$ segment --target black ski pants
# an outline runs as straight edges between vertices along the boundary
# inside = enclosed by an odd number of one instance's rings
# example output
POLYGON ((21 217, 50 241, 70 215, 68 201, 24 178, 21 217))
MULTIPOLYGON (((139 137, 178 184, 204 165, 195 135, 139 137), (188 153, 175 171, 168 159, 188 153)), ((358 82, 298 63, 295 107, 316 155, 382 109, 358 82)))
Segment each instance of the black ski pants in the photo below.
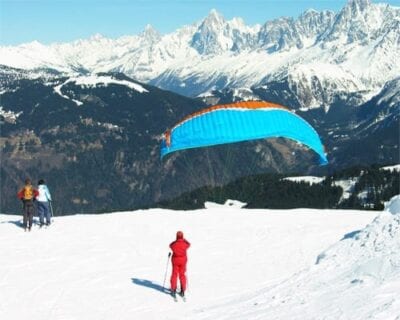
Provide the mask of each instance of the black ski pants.
POLYGON ((33 221, 34 209, 33 201, 31 200, 23 200, 23 224, 24 228, 27 228, 28 226, 29 230, 32 226, 33 221))

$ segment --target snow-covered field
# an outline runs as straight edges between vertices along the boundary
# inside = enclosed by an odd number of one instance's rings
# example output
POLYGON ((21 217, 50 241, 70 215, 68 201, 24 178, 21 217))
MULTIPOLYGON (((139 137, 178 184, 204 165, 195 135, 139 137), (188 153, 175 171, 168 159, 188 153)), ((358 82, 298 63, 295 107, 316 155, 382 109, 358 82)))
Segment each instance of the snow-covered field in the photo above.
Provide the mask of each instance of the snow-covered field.
MULTIPOLYGON (((0 215, 0 319, 61 320, 84 319, 270 319, 368 319, 400 319, 400 214, 358 211, 301 209, 291 210, 249 210, 233 206, 210 206, 206 209, 182 212, 156 209, 98 215, 79 215, 55 218, 52 227, 40 230, 36 225, 28 234, 19 226, 20 216, 0 215), (176 230, 182 230, 193 246, 189 249, 187 302, 179 300, 176 304, 163 288, 170 242, 174 240, 176 230)), ((170 264, 165 286, 169 287, 170 264)))

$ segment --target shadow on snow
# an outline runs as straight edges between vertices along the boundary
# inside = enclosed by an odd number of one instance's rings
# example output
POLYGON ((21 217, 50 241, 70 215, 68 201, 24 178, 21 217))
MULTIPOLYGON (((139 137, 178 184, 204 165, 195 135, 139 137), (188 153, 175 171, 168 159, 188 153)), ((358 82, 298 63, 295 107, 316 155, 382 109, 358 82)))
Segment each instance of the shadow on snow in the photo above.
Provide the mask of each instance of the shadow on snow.
POLYGON ((361 231, 362 230, 358 230, 350 232, 346 234, 345 234, 341 240, 342 241, 348 239, 356 238, 361 231))
POLYGON ((166 294, 170 294, 171 293, 170 289, 168 289, 160 285, 149 280, 144 279, 132 278, 131 279, 132 283, 137 284, 135 285, 143 286, 148 288, 153 289, 166 294))
MULTIPOLYGON (((23 222, 24 221, 20 219, 18 220, 14 220, 4 221, 0 222, 2 224, 12 224, 20 228, 24 228, 23 222)), ((33 219, 32 225, 39 225, 40 223, 35 219, 33 219)))
POLYGON ((22 220, 12 220, 8 221, 2 221, 1 224, 5 224, 5 223, 9 224, 13 224, 18 227, 21 228, 23 228, 23 224, 22 220))

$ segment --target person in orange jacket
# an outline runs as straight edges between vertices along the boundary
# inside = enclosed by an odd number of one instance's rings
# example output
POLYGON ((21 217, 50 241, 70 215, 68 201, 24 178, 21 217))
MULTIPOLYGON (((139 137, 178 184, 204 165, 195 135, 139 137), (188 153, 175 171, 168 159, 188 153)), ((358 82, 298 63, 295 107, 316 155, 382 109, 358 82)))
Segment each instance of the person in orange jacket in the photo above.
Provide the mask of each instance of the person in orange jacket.
POLYGON ((172 251, 172 272, 170 281, 171 287, 171 292, 173 297, 176 297, 177 282, 178 276, 180 281, 180 287, 181 289, 180 294, 183 298, 186 287, 187 281, 185 273, 186 271, 187 257, 187 253, 186 255, 187 250, 190 246, 190 243, 185 239, 182 231, 178 231, 176 235, 176 240, 170 244, 170 248, 172 251))
POLYGON ((31 231, 33 221, 34 209, 34 202, 36 198, 39 194, 37 190, 32 187, 31 181, 28 177, 25 181, 25 183, 24 187, 20 189, 17 195, 19 199, 23 202, 23 225, 26 232, 28 230, 31 231))

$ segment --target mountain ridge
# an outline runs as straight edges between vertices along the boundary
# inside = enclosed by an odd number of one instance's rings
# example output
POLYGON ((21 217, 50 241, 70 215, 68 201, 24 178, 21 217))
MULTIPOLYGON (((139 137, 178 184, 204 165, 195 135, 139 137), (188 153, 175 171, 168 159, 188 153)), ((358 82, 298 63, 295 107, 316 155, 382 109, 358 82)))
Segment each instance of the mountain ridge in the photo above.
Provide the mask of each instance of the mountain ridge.
POLYGON ((366 0, 351 0, 338 12, 308 10, 297 18, 284 17, 269 21, 262 25, 248 26, 238 17, 227 21, 214 8, 204 20, 181 28, 172 33, 161 35, 149 25, 142 34, 122 37, 115 40, 96 35, 86 40, 80 40, 70 43, 53 44, 46 46, 36 42, 13 47, 0 47, 0 64, 27 69, 49 67, 69 74, 80 73, 121 72, 141 82, 149 83, 159 87, 193 97, 212 90, 258 86, 271 81, 278 81, 284 77, 294 78, 306 88, 312 94, 312 99, 299 99, 303 108, 325 106, 329 103, 310 90, 307 79, 317 79, 321 84, 351 92, 363 92, 361 104, 372 94, 376 94, 385 84, 400 73, 400 66, 395 60, 400 54, 400 8, 382 4, 374 4, 366 0))

